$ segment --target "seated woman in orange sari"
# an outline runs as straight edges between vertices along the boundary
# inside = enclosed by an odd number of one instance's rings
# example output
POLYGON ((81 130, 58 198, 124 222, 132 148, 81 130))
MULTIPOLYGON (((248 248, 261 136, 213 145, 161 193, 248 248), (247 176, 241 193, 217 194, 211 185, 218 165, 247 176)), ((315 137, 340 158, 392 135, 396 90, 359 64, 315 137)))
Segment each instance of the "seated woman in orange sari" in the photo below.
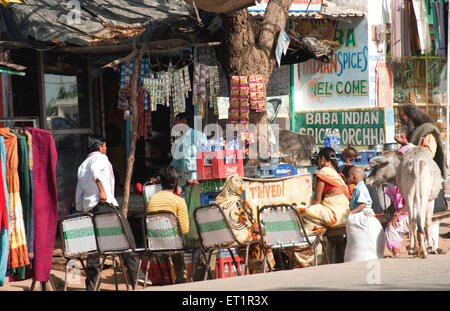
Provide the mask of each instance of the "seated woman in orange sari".
MULTIPOLYGON (((336 155, 333 149, 329 147, 325 147, 320 150, 318 156, 318 165, 319 169, 314 173, 313 196, 311 199, 311 205, 307 207, 301 207, 297 209, 303 217, 305 228, 308 234, 323 235, 329 227, 344 226, 346 223, 349 212, 349 192, 346 184, 338 172, 337 159, 336 155)), ((312 250, 308 249, 304 250, 296 249, 294 253, 290 253, 290 257, 295 259, 298 264, 303 267, 311 265, 314 258, 312 250)), ((318 260, 320 265, 322 258, 323 250, 318 250, 318 260)))
POLYGON ((328 227, 341 226, 345 225, 349 210, 349 192, 346 184, 338 172, 336 155, 333 149, 329 147, 325 147, 320 150, 318 156, 318 164, 319 168, 315 173, 313 188, 314 193, 309 207, 299 209, 305 221, 306 230, 311 234, 323 234, 328 227))

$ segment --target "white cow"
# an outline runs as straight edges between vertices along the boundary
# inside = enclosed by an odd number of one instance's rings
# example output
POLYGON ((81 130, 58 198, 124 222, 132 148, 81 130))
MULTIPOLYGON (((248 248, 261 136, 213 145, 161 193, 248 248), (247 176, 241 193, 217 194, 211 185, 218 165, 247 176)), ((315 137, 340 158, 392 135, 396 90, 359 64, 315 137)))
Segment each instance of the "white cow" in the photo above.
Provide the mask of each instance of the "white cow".
POLYGON ((408 210, 410 229, 410 252, 415 256, 419 256, 425 258, 427 254, 424 244, 424 232, 426 236, 428 251, 435 251, 435 247, 432 239, 431 232, 432 216, 434 208, 434 200, 438 195, 442 186, 441 181, 441 176, 439 168, 433 159, 431 154, 427 149, 420 147, 414 147, 409 149, 402 154, 398 152, 390 151, 386 151, 380 156, 375 157, 370 160, 375 165, 370 174, 366 179, 366 185, 371 186, 376 186, 385 183, 390 183, 396 185, 405 202, 408 210))

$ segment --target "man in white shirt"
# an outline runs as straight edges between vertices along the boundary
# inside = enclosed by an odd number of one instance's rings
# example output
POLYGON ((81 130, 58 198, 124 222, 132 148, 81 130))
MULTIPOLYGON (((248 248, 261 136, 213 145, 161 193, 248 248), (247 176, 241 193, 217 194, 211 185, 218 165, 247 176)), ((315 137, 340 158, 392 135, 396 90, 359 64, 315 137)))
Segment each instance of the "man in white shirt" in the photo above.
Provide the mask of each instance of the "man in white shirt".
POLYGON ((88 212, 100 203, 108 203, 117 206, 119 206, 114 196, 114 191, 115 181, 112 166, 108 159, 106 152, 107 148, 106 143, 103 138, 90 136, 90 142, 91 146, 89 154, 82 164, 78 167, 78 180, 76 192, 76 210, 82 212, 88 212))
MULTIPOLYGON (((88 156, 78 168, 78 180, 76 194, 76 210, 80 212, 88 212, 92 213, 118 210, 118 204, 114 196, 114 190, 115 180, 112 166, 106 155, 106 142, 104 138, 97 136, 90 136, 88 139, 88 156)), ((99 255, 89 255, 87 259, 86 270, 86 289, 91 290, 93 289, 91 284, 95 284, 100 269, 99 255)), ((138 257, 134 254, 124 254, 124 259, 128 272, 133 287, 135 283, 136 274, 138 270, 138 257)), ((124 220, 125 230, 132 246, 135 247, 134 237, 127 221, 123 214, 119 211, 122 218, 124 220)), ((139 280, 144 279, 143 274, 140 272, 139 280)))

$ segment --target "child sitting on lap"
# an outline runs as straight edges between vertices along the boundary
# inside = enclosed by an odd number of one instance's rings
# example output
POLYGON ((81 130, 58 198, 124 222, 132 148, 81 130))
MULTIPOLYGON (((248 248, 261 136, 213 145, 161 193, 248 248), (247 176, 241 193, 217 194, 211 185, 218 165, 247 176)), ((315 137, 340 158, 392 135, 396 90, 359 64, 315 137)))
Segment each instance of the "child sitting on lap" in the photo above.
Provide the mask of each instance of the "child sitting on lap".
POLYGON ((360 167, 354 166, 349 171, 348 183, 356 184, 353 190, 352 197, 350 204, 350 213, 347 220, 346 231, 347 241, 344 258, 344 262, 372 260, 383 257, 385 244, 384 237, 384 232, 380 223, 372 209, 372 200, 368 190, 364 182, 365 176, 364 170, 360 167))

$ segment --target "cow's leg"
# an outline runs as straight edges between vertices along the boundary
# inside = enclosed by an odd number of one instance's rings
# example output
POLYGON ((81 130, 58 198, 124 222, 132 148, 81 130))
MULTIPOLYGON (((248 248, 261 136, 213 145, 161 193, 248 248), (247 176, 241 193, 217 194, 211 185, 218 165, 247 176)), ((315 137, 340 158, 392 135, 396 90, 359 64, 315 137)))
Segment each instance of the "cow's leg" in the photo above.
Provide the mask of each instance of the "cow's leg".
POLYGON ((411 230, 411 224, 410 222, 409 228, 410 232, 409 230, 409 235, 410 243, 408 253, 410 255, 414 255, 414 245, 415 241, 414 234, 411 230))
POLYGON ((428 204, 426 214, 425 229, 427 244, 427 250, 429 254, 436 254, 436 245, 432 237, 432 216, 434 208, 435 200, 433 200, 428 202, 428 204))
POLYGON ((418 232, 417 237, 418 235, 419 249, 419 257, 424 258, 426 258, 427 254, 427 252, 424 243, 424 238, 425 234, 420 232, 418 232))
MULTIPOLYGON (((415 194, 414 191, 410 191, 407 196, 404 197, 404 202, 405 206, 407 206, 409 221, 409 226, 410 228, 409 232, 410 236, 410 248, 408 252, 409 255, 413 255, 415 258, 419 253, 419 249, 417 235, 417 226, 415 216, 414 218, 415 213, 414 198, 415 194)), ((413 188, 409 190, 414 190, 413 188)))

